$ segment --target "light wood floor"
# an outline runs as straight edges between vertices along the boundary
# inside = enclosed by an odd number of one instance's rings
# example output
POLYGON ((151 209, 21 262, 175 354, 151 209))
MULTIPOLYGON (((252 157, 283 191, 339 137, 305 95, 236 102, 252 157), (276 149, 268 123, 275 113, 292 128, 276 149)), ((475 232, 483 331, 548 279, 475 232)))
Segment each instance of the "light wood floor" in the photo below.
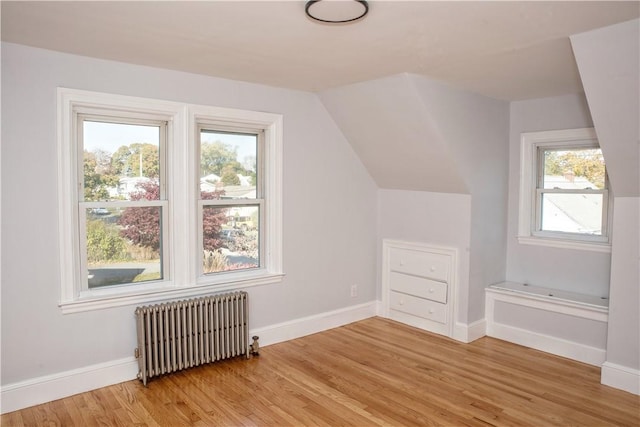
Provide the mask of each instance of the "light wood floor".
POLYGON ((373 318, 343 327, 261 349, 261 355, 248 360, 242 358, 195 368, 152 380, 146 389, 139 381, 131 381, 7 414, 1 417, 2 426, 40 425, 89 426, 133 425, 266 426, 377 426, 443 425, 448 426, 640 426, 640 397, 599 384, 600 372, 597 368, 490 338, 483 338, 470 344, 463 344, 380 318, 373 318))

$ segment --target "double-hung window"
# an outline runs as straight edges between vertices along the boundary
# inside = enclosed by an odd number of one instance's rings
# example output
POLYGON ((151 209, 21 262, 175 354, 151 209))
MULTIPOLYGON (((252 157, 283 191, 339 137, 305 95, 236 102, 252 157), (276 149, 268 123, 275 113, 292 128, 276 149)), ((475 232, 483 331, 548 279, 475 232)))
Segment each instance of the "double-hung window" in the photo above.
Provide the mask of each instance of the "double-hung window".
POLYGON ((193 258, 197 261, 197 283, 201 285, 222 285, 244 280, 261 283, 265 275, 281 274, 282 265, 281 254, 282 250, 281 231, 282 144, 281 117, 264 113, 245 111, 234 111, 212 107, 192 106, 189 121, 195 147, 192 155, 195 172, 193 192, 197 208, 195 218, 196 230, 191 233, 197 237, 197 252, 193 258))
POLYGON ((602 251, 609 252, 609 223, 611 207, 606 167, 594 130, 590 128, 558 131, 522 133, 521 149, 520 221, 519 228, 519 239, 520 243, 602 251))
POLYGON ((94 114, 78 114, 78 163, 82 162, 78 178, 79 234, 81 271, 87 271, 86 289, 94 289, 163 280, 166 276, 168 245, 167 217, 169 204, 166 182, 166 159, 167 121, 136 118, 129 115, 114 117, 98 113, 94 114))
POLYGON ((218 291, 279 281, 282 277, 282 212, 281 208, 282 168, 282 117, 276 114, 203 106, 66 89, 58 89, 58 163, 61 306, 64 313, 200 295, 218 291))
POLYGON ((261 130, 235 129, 220 125, 200 123, 198 129, 200 158, 199 171, 200 178, 199 183, 198 217, 201 233, 199 240, 202 256, 201 277, 231 271, 250 270, 260 268, 261 262, 261 214, 264 210, 264 201, 261 174, 263 170, 261 162, 262 156, 259 149, 263 144, 261 130))

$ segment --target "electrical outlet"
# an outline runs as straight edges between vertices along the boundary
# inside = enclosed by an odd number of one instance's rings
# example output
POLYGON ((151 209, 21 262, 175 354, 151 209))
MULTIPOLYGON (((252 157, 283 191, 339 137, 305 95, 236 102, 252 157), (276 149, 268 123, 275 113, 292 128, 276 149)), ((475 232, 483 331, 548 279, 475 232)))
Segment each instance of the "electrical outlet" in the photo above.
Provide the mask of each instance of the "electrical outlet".
POLYGON ((359 285, 355 284, 351 286, 351 290, 350 291, 351 297, 357 297, 358 291, 358 286, 359 285))

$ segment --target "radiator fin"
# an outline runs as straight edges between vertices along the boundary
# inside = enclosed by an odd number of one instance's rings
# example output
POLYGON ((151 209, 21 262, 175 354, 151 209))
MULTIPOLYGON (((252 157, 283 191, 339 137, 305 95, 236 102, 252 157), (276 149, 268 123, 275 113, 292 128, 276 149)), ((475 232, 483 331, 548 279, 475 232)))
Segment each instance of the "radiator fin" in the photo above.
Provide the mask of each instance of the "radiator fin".
POLYGON ((135 312, 137 322, 139 379, 146 385, 149 378, 208 363, 241 355, 250 356, 247 302, 248 296, 246 292, 230 293, 154 305, 138 307, 135 312))

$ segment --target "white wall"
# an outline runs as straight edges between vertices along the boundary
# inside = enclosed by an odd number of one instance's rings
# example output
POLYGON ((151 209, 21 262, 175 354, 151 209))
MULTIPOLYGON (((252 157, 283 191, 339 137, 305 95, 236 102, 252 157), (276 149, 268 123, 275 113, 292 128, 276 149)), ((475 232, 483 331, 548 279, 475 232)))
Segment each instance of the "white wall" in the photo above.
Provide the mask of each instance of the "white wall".
POLYGON ((380 191, 380 238, 402 239, 437 244, 444 231, 453 230, 457 237, 444 239, 455 243, 466 263, 459 275, 464 282, 459 285, 458 321, 464 324, 482 319, 484 315, 484 287, 505 278, 507 180, 508 162, 508 103, 467 92, 414 74, 400 74, 388 77, 332 89, 321 94, 322 101, 360 157, 380 188, 398 192, 380 191), (460 198, 443 196, 436 193, 470 194, 470 212, 462 211, 467 216, 464 225, 455 214, 439 229, 424 223, 446 211, 454 211, 460 198), (463 230, 470 232, 462 245, 459 233, 463 230), (444 206, 433 204, 437 200, 444 206))
POLYGON ((458 168, 458 172, 463 179, 471 195, 471 208, 469 286, 465 299, 458 302, 465 308, 459 320, 464 323, 471 323, 484 318, 484 290, 488 285, 505 280, 507 201, 509 148, 509 103, 454 88, 448 85, 414 75, 411 80, 433 124, 449 147, 458 168))
POLYGON ((2 386, 132 356, 135 345, 134 306, 66 315, 59 311, 59 259, 57 231, 56 144, 56 90, 58 86, 128 95, 279 113, 284 115, 284 267, 286 275, 283 283, 250 288, 250 313, 253 329, 376 300, 376 225, 377 187, 316 96, 312 94, 165 70, 75 56, 10 44, 2 44, 2 247, 2 386), (359 286, 358 298, 350 298, 350 286, 356 282, 359 286))
POLYGON ((507 280, 558 289, 599 296, 609 296, 610 254, 579 250, 563 249, 519 244, 517 240, 518 227, 519 180, 520 158, 520 133, 525 132, 593 127, 585 97, 580 95, 568 95, 559 97, 512 102, 510 108, 509 191, 507 258, 506 272, 507 280))
MULTIPOLYGON (((640 377, 640 242, 640 198, 634 197, 616 198, 616 205, 614 213, 614 225, 615 241, 612 251, 611 293, 607 350, 607 361, 619 365, 634 369, 640 377)), ((635 392, 640 395, 640 388, 635 392)))
MULTIPOLYGON (((510 106, 509 190, 508 203, 508 218, 506 276, 507 280, 532 285, 603 297, 609 295, 610 254, 599 252, 519 244, 517 238, 518 232, 520 169, 520 134, 527 132, 581 128, 593 126, 584 95, 568 95, 558 97, 512 102, 510 106)), ((570 315, 559 307, 555 307, 557 313, 509 303, 495 303, 493 313, 488 315, 488 330, 491 335, 552 353, 594 364, 600 364, 604 361, 607 336, 607 324, 603 322, 570 315)))
MULTIPOLYGON (((458 281, 458 321, 466 323, 466 313, 468 306, 469 282, 469 259, 471 215, 471 195, 379 189, 378 226, 378 266, 382 266, 382 239, 391 239, 415 242, 425 242, 439 246, 458 248, 458 269, 457 273, 458 281)), ((381 267, 378 267, 378 299, 381 299, 381 267)))
POLYGON ((438 131, 438 127, 427 112, 412 82, 412 78, 406 74, 398 74, 392 76, 340 87, 325 91, 320 94, 321 100, 352 146, 380 188, 437 192, 464 193, 468 192, 448 143, 438 131))
POLYGON ((571 41, 604 156, 608 166, 611 183, 615 195, 610 290, 610 315, 608 329, 607 358, 602 371, 602 382, 640 395, 640 187, 640 20, 635 20, 572 36, 571 41))
POLYGON ((640 59, 640 20, 638 19, 572 36, 571 42, 599 140, 608 168, 608 173, 611 185, 617 197, 640 197, 640 165, 638 159, 638 146, 640 99, 639 63, 640 59))

